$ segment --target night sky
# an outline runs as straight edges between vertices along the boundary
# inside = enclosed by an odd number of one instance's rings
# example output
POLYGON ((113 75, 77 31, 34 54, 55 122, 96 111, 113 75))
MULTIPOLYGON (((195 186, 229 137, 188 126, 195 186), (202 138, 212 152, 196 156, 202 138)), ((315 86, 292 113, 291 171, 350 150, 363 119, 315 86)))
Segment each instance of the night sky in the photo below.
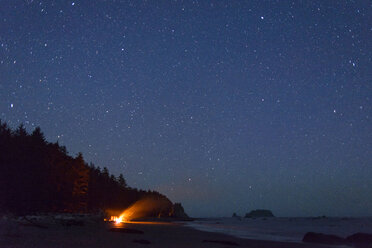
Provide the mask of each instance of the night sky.
POLYGON ((49 141, 65 145, 73 157, 81 150, 86 161, 108 168, 115 175, 123 173, 129 186, 160 191, 173 201, 182 203, 190 216, 230 216, 234 211, 241 215, 255 208, 270 208, 277 216, 361 216, 372 215, 372 1, 352 1, 171 1, 15 0, 0 0, 0 119, 15 128, 22 122, 30 132, 39 125, 49 141))

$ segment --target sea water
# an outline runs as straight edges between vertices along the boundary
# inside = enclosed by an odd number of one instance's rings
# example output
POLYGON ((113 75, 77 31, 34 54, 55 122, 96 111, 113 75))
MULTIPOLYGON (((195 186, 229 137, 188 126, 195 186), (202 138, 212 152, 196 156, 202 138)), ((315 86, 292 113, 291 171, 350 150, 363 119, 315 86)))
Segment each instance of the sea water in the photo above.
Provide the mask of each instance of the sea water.
POLYGON ((242 238, 253 239, 277 241, 297 242, 301 242, 304 235, 308 232, 314 232, 337 235, 344 238, 357 232, 372 233, 372 217, 366 218, 253 218, 226 218, 204 219, 200 219, 187 223, 186 225, 201 231, 218 232, 242 238))

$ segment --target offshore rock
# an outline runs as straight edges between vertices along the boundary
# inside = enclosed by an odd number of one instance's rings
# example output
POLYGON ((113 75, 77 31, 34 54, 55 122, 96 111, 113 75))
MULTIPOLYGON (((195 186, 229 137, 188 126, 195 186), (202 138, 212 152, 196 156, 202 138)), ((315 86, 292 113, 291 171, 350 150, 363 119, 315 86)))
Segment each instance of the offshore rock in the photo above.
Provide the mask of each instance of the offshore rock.
POLYGON ((255 218, 270 217, 274 217, 273 213, 269 210, 257 209, 258 210, 254 210, 250 212, 245 215, 245 218, 255 218))

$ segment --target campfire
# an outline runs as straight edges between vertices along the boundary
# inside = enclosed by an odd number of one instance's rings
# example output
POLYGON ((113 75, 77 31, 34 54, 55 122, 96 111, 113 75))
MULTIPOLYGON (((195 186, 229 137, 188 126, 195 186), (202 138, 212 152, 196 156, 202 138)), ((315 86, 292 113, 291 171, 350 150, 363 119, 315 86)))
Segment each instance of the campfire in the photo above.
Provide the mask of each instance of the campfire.
POLYGON ((133 213, 132 208, 128 208, 119 215, 111 215, 109 219, 105 219, 105 221, 114 222, 116 224, 118 224, 128 222, 132 219, 134 211, 133 213))
POLYGON ((110 216, 110 219, 105 219, 105 221, 114 222, 116 224, 118 224, 128 222, 130 221, 129 216, 130 216, 132 215, 128 213, 128 210, 126 210, 118 216, 113 216, 115 215, 110 216))
POLYGON ((127 222, 127 221, 124 216, 124 215, 122 216, 117 217, 119 216, 111 216, 109 220, 109 221, 114 222, 117 224, 124 223, 122 222, 127 222))
POLYGON ((116 224, 130 222, 134 220, 138 220, 139 218, 148 217, 154 217, 159 216, 160 212, 165 212, 165 213, 169 212, 169 203, 166 201, 162 201, 158 199, 150 198, 146 198, 138 201, 133 204, 126 209, 124 211, 120 212, 116 210, 107 210, 108 215, 110 218, 104 220, 107 221, 113 222, 116 224))

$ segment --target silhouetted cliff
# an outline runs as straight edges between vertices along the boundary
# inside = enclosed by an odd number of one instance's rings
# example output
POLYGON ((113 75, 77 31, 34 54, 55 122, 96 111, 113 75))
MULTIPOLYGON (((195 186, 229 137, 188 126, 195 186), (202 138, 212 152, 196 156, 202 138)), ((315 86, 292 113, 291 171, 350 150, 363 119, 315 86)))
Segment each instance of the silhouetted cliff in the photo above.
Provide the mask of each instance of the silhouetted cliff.
POLYGON ((189 217, 185 212, 183 206, 182 207, 181 203, 175 203, 174 205, 173 203, 172 209, 170 215, 170 217, 173 217, 183 219, 188 219, 189 217))
POLYGON ((41 130, 37 127, 30 135, 22 125, 13 131, 4 123, 0 122, 0 212, 11 212, 17 214, 24 214, 40 212, 96 212, 107 209, 124 209, 141 199, 150 197, 155 200, 162 202, 162 209, 154 208, 149 215, 154 216, 168 216, 175 212, 172 202, 165 196, 155 191, 145 191, 132 188, 127 185, 123 175, 116 177, 110 174, 107 168, 101 168, 85 162, 81 153, 74 157, 68 155, 66 148, 56 143, 47 142, 41 130))

